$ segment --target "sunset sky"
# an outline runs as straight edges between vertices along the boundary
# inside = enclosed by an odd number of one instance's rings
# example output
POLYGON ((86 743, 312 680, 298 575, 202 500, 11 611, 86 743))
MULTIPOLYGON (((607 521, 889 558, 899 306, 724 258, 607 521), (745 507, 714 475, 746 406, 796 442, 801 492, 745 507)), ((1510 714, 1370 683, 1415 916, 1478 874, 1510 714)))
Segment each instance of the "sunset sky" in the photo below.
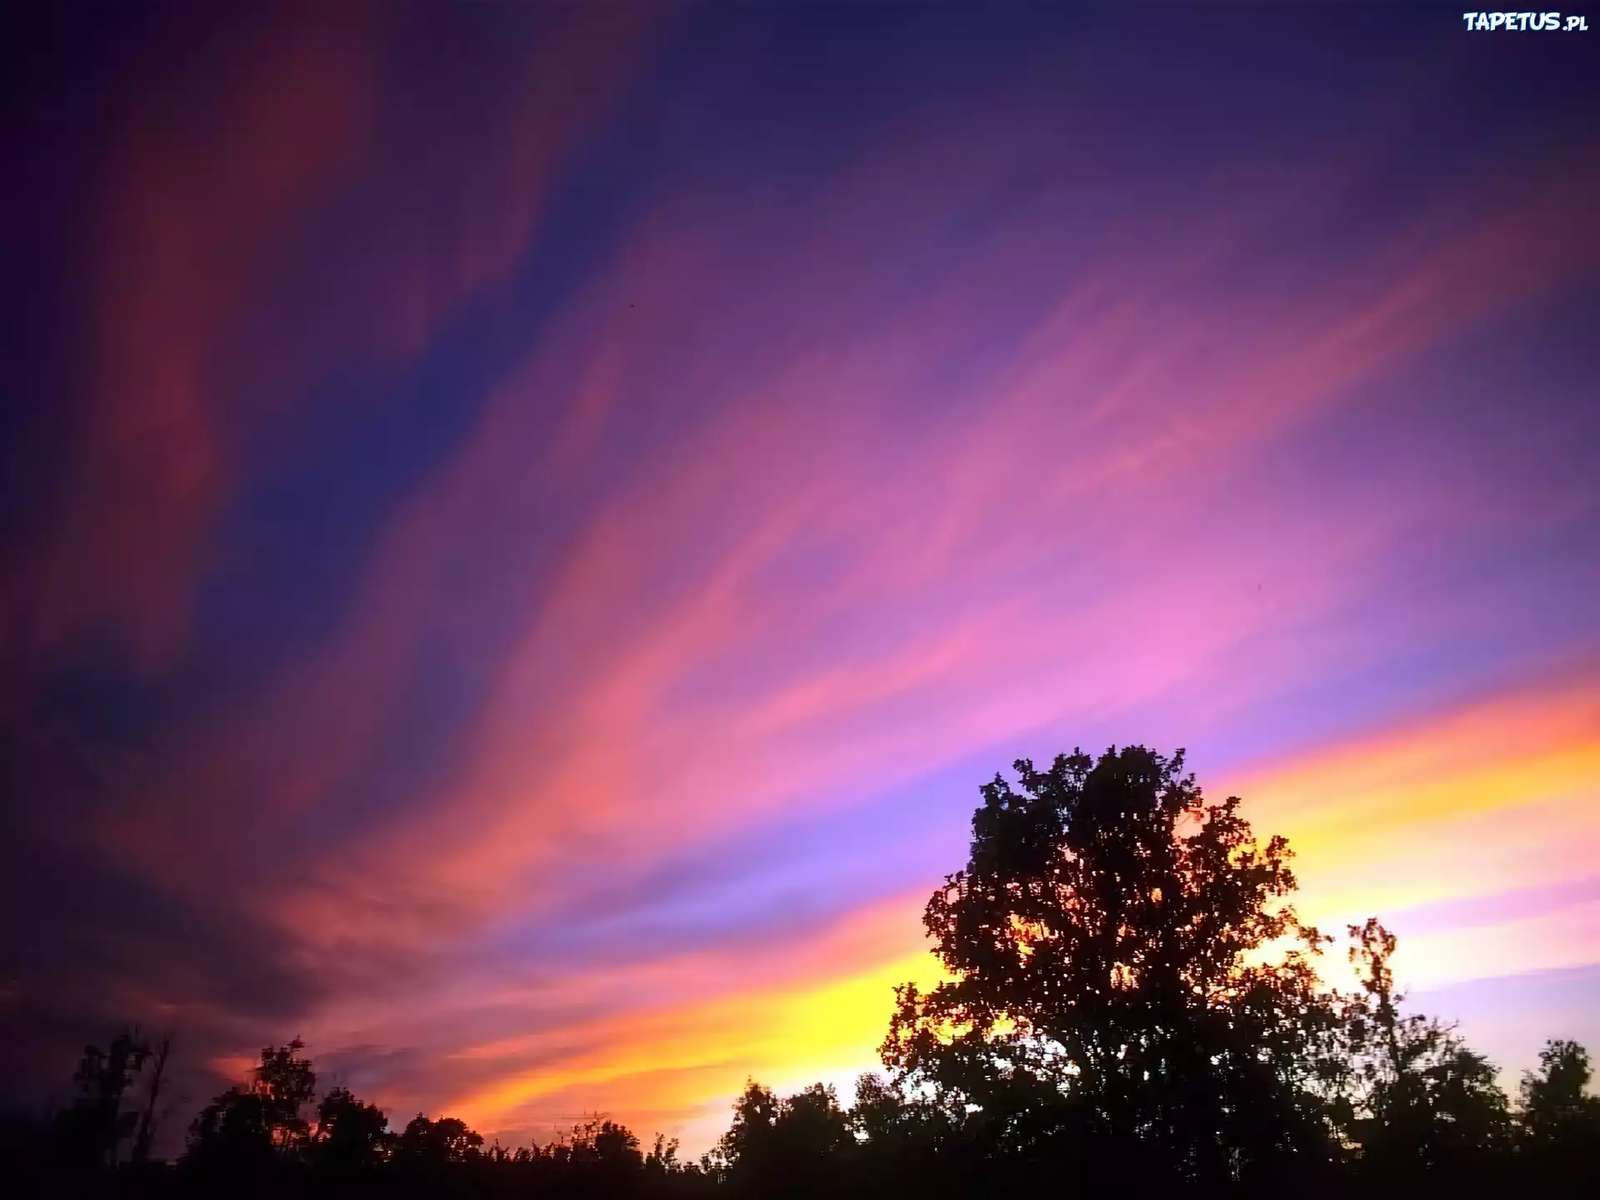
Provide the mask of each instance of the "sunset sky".
POLYGON ((703 1151, 748 1075, 783 1089, 872 1067, 896 981, 930 976, 919 911, 943 875, 962 866, 978 785, 1018 757, 1135 742, 1185 748, 1203 786, 1297 847, 1303 912, 1328 928, 1378 912, 1402 937, 1398 972, 1420 1007, 1451 1018, 1514 1079, 1547 1036, 1600 1038, 1600 34, 1467 33, 1458 8, 1329 7, 449 4, 45 6, 5 35, 0 697, 5 766, 0 1101, 37 1109, 64 1096, 81 1045, 130 1020, 177 1033, 180 1085, 168 1139, 268 1042, 303 1036, 321 1071, 404 1119, 421 1109, 521 1143, 596 1109, 703 1151))

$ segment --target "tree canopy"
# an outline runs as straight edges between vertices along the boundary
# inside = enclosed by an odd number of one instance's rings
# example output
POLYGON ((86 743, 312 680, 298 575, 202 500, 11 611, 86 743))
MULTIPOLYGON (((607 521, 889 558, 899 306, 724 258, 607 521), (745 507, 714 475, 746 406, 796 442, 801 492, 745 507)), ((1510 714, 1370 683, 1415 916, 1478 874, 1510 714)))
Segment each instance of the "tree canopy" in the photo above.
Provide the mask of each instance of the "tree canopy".
POLYGON ((1040 1111, 1052 1111, 1067 1133, 1048 1132, 1057 1145, 1112 1147, 1151 1174, 1212 1183, 1267 1169, 1289 1154, 1322 1163, 1332 1152, 1317 1093, 1317 1053, 1338 1019, 1312 968, 1323 937, 1300 922, 1289 899, 1296 885, 1283 838, 1257 843, 1234 798, 1208 804, 1182 760, 1131 746, 1094 760, 1081 752, 1060 756, 1043 771, 1027 760, 1017 761, 1018 787, 999 776, 983 787, 967 867, 948 877, 926 906, 925 925, 950 978, 928 992, 903 986, 883 1054, 904 1082, 929 1087, 952 1112, 971 1111, 1006 1145, 1038 1137, 1040 1111))

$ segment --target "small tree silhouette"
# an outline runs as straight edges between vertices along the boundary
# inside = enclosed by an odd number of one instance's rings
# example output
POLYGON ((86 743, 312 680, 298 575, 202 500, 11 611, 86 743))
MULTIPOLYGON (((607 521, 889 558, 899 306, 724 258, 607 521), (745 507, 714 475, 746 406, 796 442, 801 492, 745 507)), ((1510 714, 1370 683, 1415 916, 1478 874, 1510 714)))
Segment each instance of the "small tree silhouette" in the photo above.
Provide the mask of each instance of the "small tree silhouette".
POLYGON ((1507 1098, 1496 1082, 1496 1069, 1487 1059, 1467 1048, 1452 1026, 1423 1015, 1402 1015, 1399 1006, 1405 997, 1396 992, 1390 961, 1397 945, 1394 936, 1374 918, 1349 930, 1353 943, 1348 954, 1358 970, 1363 993, 1347 1011, 1346 1024, 1360 1095, 1351 1109, 1350 1137, 1362 1150, 1367 1168, 1394 1175, 1441 1169, 1482 1170, 1507 1149, 1511 1129, 1507 1098))
POLYGON ((79 1095, 57 1119, 57 1135, 61 1156, 69 1162, 86 1165, 111 1166, 117 1161, 120 1143, 134 1136, 141 1120, 138 1111, 123 1111, 124 1099, 153 1052, 135 1027, 117 1033, 103 1048, 93 1044, 86 1045, 73 1080, 79 1095))
POLYGON ((316 1133, 311 1144, 314 1163, 324 1171, 341 1175, 359 1174, 373 1170, 387 1160, 396 1139, 388 1130, 388 1119, 378 1107, 361 1102, 347 1088, 331 1089, 318 1104, 316 1133))
POLYGON ((309 1140, 309 1124, 303 1112, 314 1096, 316 1079, 309 1060, 299 1056, 305 1044, 296 1038, 283 1046, 262 1048, 259 1065, 252 1070, 249 1083, 226 1090, 205 1107, 192 1123, 187 1158, 192 1165, 215 1169, 263 1170, 275 1160, 295 1160, 303 1155, 309 1140))
POLYGON ((1538 1070, 1525 1072, 1521 1081, 1517 1119, 1519 1151, 1533 1169, 1548 1180, 1576 1178, 1586 1174, 1592 1179, 1600 1166, 1600 1098, 1589 1092, 1592 1070, 1588 1050, 1574 1041, 1552 1038, 1541 1051, 1538 1070))
POLYGON ((735 1103, 733 1123, 718 1145, 717 1160, 727 1182, 741 1195, 782 1196, 812 1196, 836 1189, 843 1183, 845 1158, 854 1145, 848 1114, 841 1108, 833 1089, 820 1083, 784 1099, 752 1080, 735 1103))

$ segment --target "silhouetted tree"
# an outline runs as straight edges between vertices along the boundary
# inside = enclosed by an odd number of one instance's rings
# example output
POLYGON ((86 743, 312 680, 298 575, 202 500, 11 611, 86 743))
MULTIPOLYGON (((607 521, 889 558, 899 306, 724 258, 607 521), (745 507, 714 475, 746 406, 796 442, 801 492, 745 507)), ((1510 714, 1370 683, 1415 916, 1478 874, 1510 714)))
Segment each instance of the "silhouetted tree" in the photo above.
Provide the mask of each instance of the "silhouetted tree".
POLYGON ((419 1113, 406 1126, 395 1145, 395 1157, 400 1162, 413 1165, 439 1165, 464 1163, 479 1155, 485 1139, 458 1118, 444 1117, 432 1120, 419 1113))
POLYGON ((1295 887, 1283 838, 1257 843, 1234 798, 1207 805, 1178 753, 1169 759, 1138 746, 1091 758, 1080 751, 1058 757, 1045 771, 1018 760, 1019 790, 999 776, 982 789, 967 868, 946 879, 927 904, 924 923, 951 978, 927 993, 905 984, 882 1053, 901 1087, 929 1089, 952 1118, 977 1128, 998 1154, 1032 1156, 1052 1148, 1056 1175, 1080 1175, 1095 1162, 1115 1164, 1109 1174, 1217 1184, 1269 1175, 1292 1161, 1301 1173, 1320 1171, 1334 1153, 1312 1063, 1338 1024, 1338 1008, 1316 979, 1314 959, 1324 938, 1300 922, 1287 899, 1295 887))
POLYGON ((567 1161, 578 1168, 591 1167, 618 1174, 643 1168, 643 1159, 638 1138, 628 1128, 603 1117, 598 1116, 573 1127, 569 1137, 558 1147, 567 1161))
POLYGON ((159 1119, 157 1108, 172 1047, 172 1034, 166 1034, 158 1045, 151 1046, 150 1053, 152 1066, 151 1077, 146 1090, 145 1103, 139 1117, 138 1128, 132 1153, 132 1160, 136 1163, 148 1162, 159 1119))
POLYGON ((857 1141, 855 1176, 856 1191, 870 1196, 913 1195, 933 1197, 971 1192, 975 1164, 965 1152, 972 1149, 961 1142, 960 1127, 951 1122, 941 1107, 920 1096, 911 1096, 878 1073, 865 1073, 857 1079, 855 1103, 849 1112, 850 1126, 857 1141))
POLYGON ((388 1129, 387 1116, 374 1105, 364 1103, 343 1087, 329 1090, 318 1105, 316 1131, 311 1145, 313 1162, 324 1172, 346 1175, 370 1171, 382 1164, 391 1152, 395 1139, 388 1129))
POLYGON ((765 1196, 808 1196, 839 1187, 843 1179, 845 1157, 854 1146, 848 1116, 839 1105, 834 1089, 819 1083, 782 1100, 770 1090, 752 1081, 735 1103, 733 1123, 718 1145, 718 1160, 727 1180, 738 1193, 765 1196))
POLYGON ((644 1157, 644 1165, 647 1170, 661 1174, 672 1174, 683 1169, 678 1157, 679 1149, 679 1139, 669 1138, 657 1133, 652 1148, 644 1157))
POLYGON ((1538 1070, 1525 1072, 1520 1083, 1517 1119, 1519 1150, 1527 1163, 1545 1181, 1585 1179, 1590 1186, 1600 1186, 1600 1098, 1589 1093, 1592 1071, 1588 1050, 1574 1041, 1551 1039, 1541 1051, 1538 1070))
POLYGON ((1510 1123, 1507 1098, 1498 1085, 1494 1065, 1465 1046, 1452 1027, 1424 1015, 1401 1015, 1390 963, 1397 941, 1375 918, 1351 928, 1350 958, 1357 968, 1363 992, 1346 1017, 1359 1092, 1349 1135, 1361 1147, 1368 1172, 1392 1176, 1441 1170, 1480 1171, 1491 1168, 1509 1146, 1510 1123))
POLYGON ((543 1147, 534 1146, 533 1157, 549 1187, 559 1193, 577 1196, 636 1196, 644 1186, 646 1177, 658 1181, 682 1172, 676 1158, 677 1145, 658 1138, 649 1157, 642 1153, 638 1138, 629 1128, 598 1114, 579 1123, 543 1147))
POLYGON ((57 1136, 61 1155, 66 1161, 86 1165, 110 1166, 116 1162, 120 1144, 134 1135, 140 1119, 137 1111, 123 1111, 123 1100, 151 1054, 151 1049, 135 1028, 117 1033, 103 1049, 94 1044, 86 1045, 74 1078, 78 1095, 57 1120, 57 1136))
POLYGON ((315 1075, 308 1060, 299 1056, 305 1045, 297 1038, 284 1046, 264 1048, 247 1084, 228 1089, 205 1107, 191 1126, 187 1161, 193 1166, 213 1170, 262 1171, 275 1160, 293 1160, 301 1157, 309 1139, 309 1124, 303 1113, 315 1093, 315 1075))

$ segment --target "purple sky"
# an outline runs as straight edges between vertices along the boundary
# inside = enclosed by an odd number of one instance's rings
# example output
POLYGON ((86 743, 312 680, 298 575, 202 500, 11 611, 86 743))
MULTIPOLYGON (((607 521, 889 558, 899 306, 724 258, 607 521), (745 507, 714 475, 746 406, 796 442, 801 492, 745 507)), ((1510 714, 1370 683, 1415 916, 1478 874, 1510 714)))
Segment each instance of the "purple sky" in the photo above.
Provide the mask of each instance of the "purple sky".
POLYGON ((1600 34, 1469 33, 1446 7, 705 5, 354 4, 149 10, 64 5, 8 18, 4 155, 7 256, 0 710, 8 770, 0 1001, 8 1103, 43 1104, 66 1087, 76 1046, 125 1019, 177 1030, 191 1107, 270 1040, 304 1035, 323 1070, 399 1113, 451 1111, 517 1140, 596 1108, 703 1148, 747 1074, 787 1087, 870 1066, 896 982, 928 971, 917 913, 930 888, 961 863, 977 784, 1017 756, 1135 741, 1187 748, 1202 782, 1299 847, 1305 910, 1331 925, 1380 911, 1403 935, 1401 974, 1510 1072, 1530 1064, 1545 1035, 1600 1039, 1600 234, 1600 34))

